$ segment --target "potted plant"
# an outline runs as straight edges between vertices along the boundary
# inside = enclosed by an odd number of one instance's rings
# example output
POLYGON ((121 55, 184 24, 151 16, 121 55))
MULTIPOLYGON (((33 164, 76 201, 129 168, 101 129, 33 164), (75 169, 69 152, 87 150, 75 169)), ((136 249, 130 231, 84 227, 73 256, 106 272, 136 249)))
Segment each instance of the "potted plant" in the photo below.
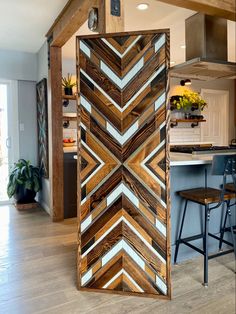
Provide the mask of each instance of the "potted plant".
POLYGON ((33 166, 30 162, 23 159, 19 159, 17 163, 15 163, 14 167, 9 177, 9 183, 8 181, 7 191, 9 198, 14 197, 17 204, 23 204, 34 203, 36 194, 41 188, 41 173, 39 167, 33 166))
POLYGON ((199 93, 187 90, 185 90, 183 94, 184 95, 176 95, 171 97, 170 100, 170 109, 173 110, 179 110, 183 109, 185 111, 191 110, 192 111, 197 110, 202 111, 205 107, 207 104, 201 97, 199 94, 199 93))
POLYGON ((65 95, 73 95, 73 87, 77 85, 76 84, 75 82, 72 82, 72 75, 68 73, 67 76, 68 77, 62 77, 62 87, 63 85, 65 95))

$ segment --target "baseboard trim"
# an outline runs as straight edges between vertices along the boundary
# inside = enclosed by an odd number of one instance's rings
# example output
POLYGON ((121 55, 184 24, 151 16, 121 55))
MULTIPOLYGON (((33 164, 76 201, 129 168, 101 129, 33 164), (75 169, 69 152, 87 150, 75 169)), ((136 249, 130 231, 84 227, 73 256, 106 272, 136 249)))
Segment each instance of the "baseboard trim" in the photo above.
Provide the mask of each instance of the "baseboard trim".
POLYGON ((51 216, 53 215, 51 215, 52 211, 49 207, 43 200, 39 200, 39 203, 44 210, 51 216))

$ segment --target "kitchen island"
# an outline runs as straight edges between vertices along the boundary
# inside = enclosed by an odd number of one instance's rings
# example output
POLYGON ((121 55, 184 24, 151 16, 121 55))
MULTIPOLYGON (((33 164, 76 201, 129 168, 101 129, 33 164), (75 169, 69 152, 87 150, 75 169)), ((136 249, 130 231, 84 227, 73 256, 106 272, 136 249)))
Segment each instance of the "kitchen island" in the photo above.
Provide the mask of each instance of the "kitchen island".
MULTIPOLYGON (((174 257, 175 245, 178 233, 181 218, 183 212, 184 200, 176 193, 181 190, 199 187, 204 187, 205 181, 205 171, 207 171, 207 176, 208 186, 215 188, 219 188, 222 183, 222 176, 211 176, 211 166, 213 158, 213 154, 204 154, 196 155, 170 152, 170 174, 171 182, 170 186, 171 206, 171 240, 172 262, 174 257)), ((186 216, 186 220, 185 227, 183 231, 183 236, 190 236, 194 234, 201 233, 203 230, 203 226, 201 226, 202 218, 202 214, 201 205, 189 202, 188 209, 186 216)), ((212 212, 210 223, 210 231, 218 236, 222 217, 222 209, 218 208, 212 212)), ((183 245, 179 249, 178 261, 182 261, 193 258, 195 256, 200 256, 197 252, 183 245)), ((218 250, 218 241, 211 238, 209 240, 209 253, 214 252, 218 250)), ((195 240, 195 245, 202 246, 202 240, 195 240)), ((224 237, 231 242, 231 236, 228 232, 224 237)), ((77 159, 77 155, 74 155, 74 159, 77 159)), ((227 153, 232 155, 232 152, 227 153)))
MULTIPOLYGON (((171 204, 171 237, 172 263, 174 258, 175 245, 180 224, 180 220, 182 216, 184 204, 184 200, 177 194, 178 191, 188 189, 199 187, 204 187, 205 181, 205 170, 207 170, 208 187, 219 188, 222 183, 222 176, 211 176, 211 167, 213 156, 213 154, 202 154, 196 155, 180 153, 176 153, 170 152, 170 174, 171 182, 170 186, 171 204)), ((202 216, 204 212, 201 209, 201 205, 189 202, 187 214, 186 215, 185 226, 183 230, 183 237, 187 237, 199 233, 203 232, 203 226, 200 225, 203 221, 202 216)), ((222 210, 221 207, 212 211, 210 222, 210 233, 219 234, 220 225, 222 217, 222 210)), ((199 256, 199 253, 184 245, 181 245, 179 250, 178 261, 190 259, 195 256, 199 256)), ((209 243, 209 253, 218 251, 218 241, 213 239, 210 236, 209 243)), ((193 242, 193 244, 202 247, 202 238, 193 242)), ((231 237, 229 233, 225 236, 231 241, 231 237)), ((233 152, 229 152, 231 155, 233 152)))

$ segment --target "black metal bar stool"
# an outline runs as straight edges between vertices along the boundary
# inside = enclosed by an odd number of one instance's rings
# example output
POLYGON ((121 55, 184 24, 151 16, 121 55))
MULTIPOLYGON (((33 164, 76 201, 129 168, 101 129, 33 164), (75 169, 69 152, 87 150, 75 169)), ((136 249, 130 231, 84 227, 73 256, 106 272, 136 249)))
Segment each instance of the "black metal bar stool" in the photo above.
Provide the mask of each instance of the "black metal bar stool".
MULTIPOLYGON (((230 227, 226 227, 227 219, 231 219, 227 210, 226 210, 224 218, 223 226, 221 227, 220 234, 219 250, 222 250, 222 246, 224 237, 225 232, 231 232, 231 231, 230 227)), ((236 198, 236 180, 234 180, 234 182, 225 185, 225 190, 231 192, 235 194, 235 200, 236 198)), ((234 208, 235 211, 236 209, 236 200, 234 203, 229 205, 230 207, 234 208)), ((235 234, 236 232, 236 226, 235 224, 232 228, 233 230, 233 234, 235 234)), ((229 245, 233 245, 230 242, 224 241, 226 243, 229 245)), ((234 174, 231 175, 235 178, 236 176, 235 172, 234 174)), ((235 238, 233 235, 234 240, 235 242, 235 238)))
POLYGON ((184 244, 189 247, 204 255, 204 281, 203 286, 208 287, 208 260, 215 257, 235 251, 235 243, 232 226, 231 216, 230 201, 235 198, 235 193, 225 190, 226 183, 226 179, 230 174, 233 178, 233 182, 235 181, 236 155, 215 155, 213 159, 211 175, 221 175, 223 179, 222 189, 216 189, 208 187, 206 182, 204 188, 197 188, 188 190, 178 191, 179 195, 185 199, 185 204, 181 223, 178 238, 176 242, 176 247, 174 259, 174 263, 176 263, 180 244, 184 244), (187 207, 189 201, 199 204, 204 206, 205 213, 204 222, 205 225, 203 233, 185 238, 182 238, 182 234, 187 207), (215 235, 209 232, 209 226, 210 214, 212 210, 225 205, 226 203, 226 212, 228 213, 230 229, 234 243, 230 243, 222 238, 215 235), (225 243, 229 245, 234 246, 234 250, 232 249, 214 254, 209 256, 208 253, 208 240, 209 236, 225 243), (203 237, 203 250, 191 244, 190 242, 203 237))

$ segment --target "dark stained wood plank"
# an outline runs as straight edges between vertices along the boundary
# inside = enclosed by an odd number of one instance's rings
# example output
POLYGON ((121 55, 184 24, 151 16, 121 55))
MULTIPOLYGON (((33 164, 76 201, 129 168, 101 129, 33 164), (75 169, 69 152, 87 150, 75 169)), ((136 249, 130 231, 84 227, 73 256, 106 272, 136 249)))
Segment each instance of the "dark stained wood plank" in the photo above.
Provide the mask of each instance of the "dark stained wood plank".
POLYGON ((150 209, 154 214, 156 214, 159 219, 165 224, 166 224, 166 212, 162 205, 158 202, 156 198, 142 185, 140 183, 124 166, 123 171, 123 179, 124 181, 143 203, 144 204, 146 208, 150 209))
POLYGON ((122 168, 119 168, 112 176, 109 181, 107 181, 97 189, 95 193, 92 194, 88 201, 81 205, 81 217, 83 220, 87 214, 88 216, 88 213, 94 213, 95 210, 99 205, 107 196, 122 180, 122 168))
POLYGON ((134 209, 133 205, 128 199, 124 197, 123 200, 123 207, 126 212, 142 227, 153 240, 153 241, 158 249, 158 251, 165 259, 166 257, 166 249, 167 245, 165 237, 159 232, 157 230, 154 226, 148 223, 147 222, 147 218, 145 217, 145 213, 142 213, 134 209))
POLYGON ((135 281, 145 292, 145 293, 149 293, 158 294, 162 292, 158 290, 156 286, 143 270, 135 264, 133 260, 126 254, 124 256, 124 269, 128 272, 126 273, 132 274, 132 277, 135 281))
POLYGON ((102 256, 117 243, 122 239, 123 235, 123 223, 121 222, 101 241, 98 244, 98 245, 93 248, 87 255, 87 269, 88 269, 102 256))
POLYGON ((158 258, 144 243, 124 222, 123 227, 123 235, 126 242, 142 257, 144 262, 146 263, 158 273, 162 275, 165 279, 166 273, 165 265, 158 259, 158 258))
POLYGON ((100 216, 92 226, 82 234, 81 238, 82 244, 82 246, 86 245, 94 236, 95 238, 96 233, 102 229, 111 219, 116 214, 122 209, 122 197, 120 196, 112 205, 106 208, 105 209, 100 216))

